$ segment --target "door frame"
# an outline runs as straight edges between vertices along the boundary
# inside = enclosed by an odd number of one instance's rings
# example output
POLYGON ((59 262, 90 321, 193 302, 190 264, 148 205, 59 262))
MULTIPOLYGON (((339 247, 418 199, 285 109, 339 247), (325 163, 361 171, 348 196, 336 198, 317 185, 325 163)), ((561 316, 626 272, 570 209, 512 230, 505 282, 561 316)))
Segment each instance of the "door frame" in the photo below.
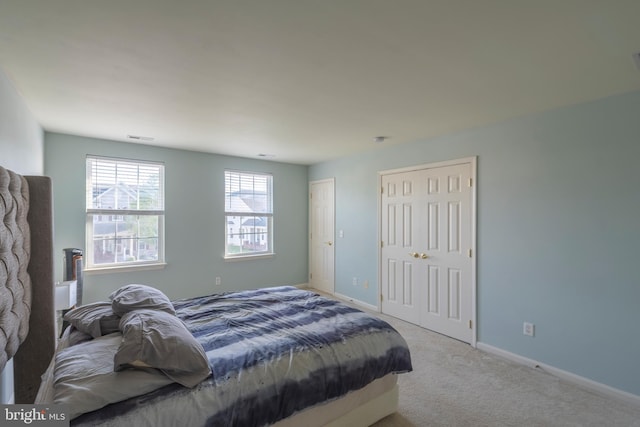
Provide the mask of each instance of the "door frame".
MULTIPOLYGON (((333 255, 332 275, 333 273, 332 282, 332 288, 330 292, 333 296, 335 293, 335 224, 335 178, 328 178, 319 180, 309 181, 308 186, 308 192, 309 196, 308 203, 308 222, 309 226, 308 235, 308 263, 310 268, 312 264, 313 250, 313 245, 311 233, 312 227, 312 210, 311 189, 314 184, 318 184, 331 183, 333 188, 333 210, 331 214, 333 218, 334 230, 334 236, 332 237, 334 256, 333 255)), ((310 276, 311 271, 309 271, 307 280, 308 280, 310 286, 311 282, 310 276)))
POLYGON ((471 249, 471 290, 472 306, 471 310, 472 328, 472 336, 470 345, 475 348, 477 347, 477 238, 477 156, 472 156, 463 158, 424 164, 394 169, 378 171, 377 183, 379 191, 377 196, 378 216, 377 236, 378 246, 378 276, 377 285, 378 295, 377 308, 378 312, 382 312, 382 306, 381 302, 382 294, 382 249, 381 245, 382 241, 381 235, 382 219, 382 179, 384 175, 415 171, 464 164, 470 164, 471 168, 471 249))

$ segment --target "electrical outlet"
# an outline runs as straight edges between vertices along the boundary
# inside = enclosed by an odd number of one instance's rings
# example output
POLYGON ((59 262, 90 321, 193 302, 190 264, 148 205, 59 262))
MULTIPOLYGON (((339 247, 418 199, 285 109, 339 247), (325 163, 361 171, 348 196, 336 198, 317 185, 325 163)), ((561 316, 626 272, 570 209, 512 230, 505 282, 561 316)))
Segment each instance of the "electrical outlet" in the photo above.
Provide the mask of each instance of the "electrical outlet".
POLYGON ((220 286, 221 284, 221 276, 220 278, 219 276, 215 278, 215 284, 216 286, 220 286))
POLYGON ((364 280, 363 283, 363 285, 364 289, 368 289, 369 288, 369 284, 368 280, 364 280))
POLYGON ((353 278, 352 282, 353 286, 357 286, 358 285, 358 281, 357 277, 353 277, 353 278))
POLYGON ((535 326, 533 323, 525 322, 524 321, 523 328, 523 333, 524 335, 533 337, 535 332, 535 326))

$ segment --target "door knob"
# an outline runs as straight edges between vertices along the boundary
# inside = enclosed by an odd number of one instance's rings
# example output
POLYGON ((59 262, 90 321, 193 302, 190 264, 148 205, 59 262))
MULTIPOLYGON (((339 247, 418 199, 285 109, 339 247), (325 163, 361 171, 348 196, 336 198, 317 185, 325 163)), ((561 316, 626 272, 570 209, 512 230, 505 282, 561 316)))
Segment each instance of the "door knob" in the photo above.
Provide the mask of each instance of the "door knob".
POLYGON ((329 242, 324 242, 330 246, 332 246, 332 241, 327 241, 329 242))
POLYGON ((427 259, 428 257, 428 255, 424 253, 423 253, 420 255, 421 259, 427 259))
POLYGON ((419 256, 420 255, 416 252, 410 252, 409 255, 415 258, 418 258, 419 256))

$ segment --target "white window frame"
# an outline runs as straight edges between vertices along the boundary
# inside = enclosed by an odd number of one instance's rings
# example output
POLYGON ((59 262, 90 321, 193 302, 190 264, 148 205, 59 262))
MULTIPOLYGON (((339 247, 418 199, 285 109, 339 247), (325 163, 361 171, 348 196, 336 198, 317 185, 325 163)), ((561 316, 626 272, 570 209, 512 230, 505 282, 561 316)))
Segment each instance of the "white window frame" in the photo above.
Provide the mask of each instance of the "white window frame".
POLYGON ((273 219, 274 215, 273 204, 273 175, 270 173, 226 169, 224 172, 225 189, 224 194, 224 220, 225 224, 224 233, 224 260, 245 260, 255 258, 260 258, 269 257, 274 255, 274 232, 273 219), (266 209, 257 211, 246 210, 235 210, 229 201, 230 193, 231 189, 229 179, 232 176, 237 179, 241 176, 245 179, 266 179, 265 197, 266 201, 266 209), (240 245, 240 252, 229 250, 236 245, 229 245, 230 238, 227 233, 229 229, 244 240, 247 234, 251 236, 254 234, 259 241, 253 243, 259 243, 264 241, 259 237, 264 237, 264 234, 258 234, 249 232, 242 224, 242 217, 263 217, 267 219, 266 230, 266 239, 263 239, 267 246, 265 250, 251 250, 246 252, 242 252, 242 242, 240 245), (240 218, 239 223, 234 225, 234 227, 229 227, 229 221, 240 218))
MULTIPOLYGON (((103 271, 148 268, 160 268, 165 265, 165 208, 164 204, 165 196, 165 180, 164 163, 151 161, 87 155, 86 160, 86 222, 85 271, 103 271), (93 190, 94 179, 91 173, 93 166, 98 162, 134 165, 138 167, 145 166, 159 167, 159 180, 158 187, 160 193, 159 206, 153 209, 142 209, 129 207, 125 209, 111 208, 93 208, 93 190), (131 260, 96 264, 94 250, 94 227, 93 220, 94 216, 105 218, 119 218, 124 219, 125 216, 150 216, 157 217, 158 225, 157 246, 158 260, 131 260)), ((140 242, 136 241, 136 245, 139 249, 140 242)))

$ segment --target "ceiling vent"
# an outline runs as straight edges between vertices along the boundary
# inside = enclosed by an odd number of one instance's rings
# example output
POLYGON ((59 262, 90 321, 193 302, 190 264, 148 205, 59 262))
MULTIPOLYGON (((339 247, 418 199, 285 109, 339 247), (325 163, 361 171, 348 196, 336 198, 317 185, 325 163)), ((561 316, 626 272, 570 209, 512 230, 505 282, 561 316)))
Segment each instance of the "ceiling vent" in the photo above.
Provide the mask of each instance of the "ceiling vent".
POLYGON ((127 138, 133 140, 149 142, 154 141, 155 138, 151 137, 135 135, 127 135, 127 138))
POLYGON ((380 144, 380 143, 384 143, 384 142, 391 137, 388 136, 377 136, 373 138, 374 142, 380 144))

